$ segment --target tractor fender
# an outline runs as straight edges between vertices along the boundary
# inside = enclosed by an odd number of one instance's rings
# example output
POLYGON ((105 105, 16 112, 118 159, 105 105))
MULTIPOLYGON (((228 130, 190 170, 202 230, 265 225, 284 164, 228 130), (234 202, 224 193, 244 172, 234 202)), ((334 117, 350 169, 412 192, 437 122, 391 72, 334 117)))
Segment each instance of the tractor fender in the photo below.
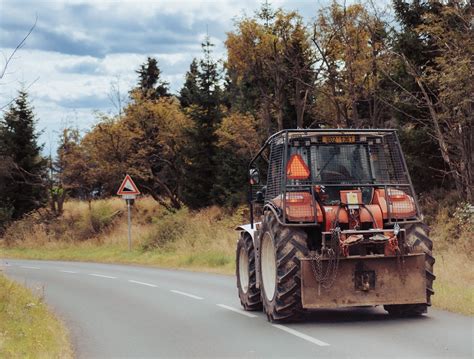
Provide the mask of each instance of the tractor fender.
POLYGON ((235 228, 235 230, 240 232, 240 236, 242 236, 246 234, 249 234, 250 235, 255 247, 255 235, 257 231, 257 226, 260 227, 260 222, 256 223, 254 223, 253 228, 252 228, 251 224, 247 224, 241 225, 235 228))

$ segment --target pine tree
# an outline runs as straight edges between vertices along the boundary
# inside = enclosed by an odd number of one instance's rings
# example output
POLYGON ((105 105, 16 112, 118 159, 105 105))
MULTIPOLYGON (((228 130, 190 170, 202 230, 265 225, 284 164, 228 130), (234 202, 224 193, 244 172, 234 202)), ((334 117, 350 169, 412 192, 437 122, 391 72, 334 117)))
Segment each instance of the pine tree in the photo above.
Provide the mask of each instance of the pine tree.
POLYGON ((18 96, 7 111, 0 125, 0 157, 10 162, 9 181, 0 183, 0 201, 3 207, 11 207, 11 218, 16 219, 29 212, 44 205, 47 199, 47 187, 45 182, 47 165, 47 161, 41 155, 42 146, 37 144, 38 134, 35 130, 35 120, 33 110, 29 102, 28 95, 25 91, 20 91, 18 96))
POLYGON ((218 68, 218 63, 212 59, 212 49, 215 45, 210 42, 210 38, 207 36, 202 44, 202 46, 204 57, 200 62, 200 73, 199 71, 198 76, 200 87, 200 101, 201 105, 206 111, 207 118, 205 121, 212 125, 220 121, 220 110, 219 106, 221 102, 221 89, 219 83, 221 77, 218 68))
POLYGON ((180 91, 180 95, 179 97, 181 105, 184 108, 188 107, 193 104, 199 103, 199 87, 198 83, 199 69, 198 61, 194 58, 187 73, 186 72, 185 82, 182 89, 180 91))
POLYGON ((187 80, 183 88, 180 92, 183 102, 183 94, 185 99, 184 103, 188 105, 186 111, 193 121, 194 125, 189 134, 191 144, 187 151, 186 182, 183 189, 183 198, 185 203, 192 208, 198 208, 210 205, 213 201, 211 193, 216 177, 215 170, 216 140, 215 131, 221 120, 222 91, 219 83, 221 76, 218 64, 212 57, 212 45, 208 36, 202 44, 203 56, 197 67, 195 60, 191 65, 190 70, 187 75, 187 80))
POLYGON ((161 79, 161 71, 158 66, 158 61, 154 58, 148 57, 146 63, 142 64, 136 72, 139 76, 139 80, 138 85, 134 90, 139 92, 144 98, 152 100, 157 100, 160 98, 169 96, 168 83, 161 79))

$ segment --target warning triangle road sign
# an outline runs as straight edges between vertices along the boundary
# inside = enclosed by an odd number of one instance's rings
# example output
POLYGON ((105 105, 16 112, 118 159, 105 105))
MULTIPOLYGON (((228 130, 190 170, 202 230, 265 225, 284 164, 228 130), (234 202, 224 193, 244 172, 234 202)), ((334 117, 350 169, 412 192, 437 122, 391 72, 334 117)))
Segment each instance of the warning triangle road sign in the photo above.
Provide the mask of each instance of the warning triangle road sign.
POLYGON ((127 174, 124 179, 117 193, 119 195, 136 195, 140 194, 140 192, 130 176, 127 174))

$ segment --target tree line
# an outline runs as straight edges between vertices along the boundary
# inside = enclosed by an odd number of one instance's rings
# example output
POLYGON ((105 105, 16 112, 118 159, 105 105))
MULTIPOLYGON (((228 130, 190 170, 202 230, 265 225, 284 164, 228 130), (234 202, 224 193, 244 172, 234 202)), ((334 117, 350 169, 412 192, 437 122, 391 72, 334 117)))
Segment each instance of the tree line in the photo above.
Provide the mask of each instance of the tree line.
POLYGON ((48 203, 53 213, 60 214, 66 197, 90 199, 114 195, 125 173, 129 173, 145 193, 170 210, 177 209, 184 205, 196 209, 214 204, 232 206, 246 200, 246 166, 252 156, 268 135, 285 128, 380 128, 389 127, 398 129, 417 192, 428 192, 437 188, 452 189, 469 201, 474 201, 473 146, 474 141, 473 110, 474 78, 473 74, 474 44, 472 10, 469 1, 411 1, 393 0, 395 23, 371 3, 344 5, 336 1, 317 12, 314 20, 307 25, 298 12, 272 8, 267 1, 255 14, 237 19, 226 39, 227 58, 214 59, 210 38, 203 40, 201 58, 193 59, 179 93, 171 94, 155 58, 150 57, 137 70, 137 85, 128 92, 129 100, 115 116, 100 114, 95 125, 83 135, 77 128, 65 128, 60 135, 58 152, 54 159, 43 158, 34 127, 34 114, 26 92, 22 91, 6 111, 0 124, 0 222, 17 218, 48 203))

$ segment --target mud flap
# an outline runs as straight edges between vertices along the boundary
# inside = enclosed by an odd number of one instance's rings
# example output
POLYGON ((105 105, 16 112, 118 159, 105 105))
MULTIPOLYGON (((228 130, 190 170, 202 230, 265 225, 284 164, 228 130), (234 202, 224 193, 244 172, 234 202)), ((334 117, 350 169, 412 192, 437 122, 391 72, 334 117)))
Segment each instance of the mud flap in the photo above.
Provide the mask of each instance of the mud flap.
MULTIPOLYGON (((336 278, 332 286, 326 289, 317 282, 310 259, 302 259, 302 302, 303 308, 311 309, 316 308, 327 308, 391 304, 405 304, 426 303, 425 254, 411 254, 404 257, 404 261, 402 265, 397 257, 381 256, 359 256, 340 259, 336 278)), ((322 265, 324 271, 328 261, 323 260, 322 265)))

